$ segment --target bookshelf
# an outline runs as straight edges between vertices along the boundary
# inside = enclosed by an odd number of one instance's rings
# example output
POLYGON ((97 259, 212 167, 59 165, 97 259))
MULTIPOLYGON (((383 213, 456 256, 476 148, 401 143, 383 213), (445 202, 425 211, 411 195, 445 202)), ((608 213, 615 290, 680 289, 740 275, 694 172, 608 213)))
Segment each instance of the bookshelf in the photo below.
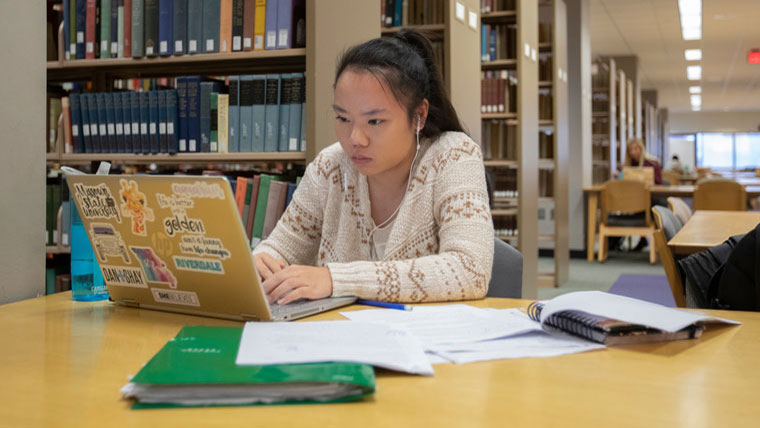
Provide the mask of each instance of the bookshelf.
POLYGON ((592 72, 592 180, 594 184, 600 184, 612 178, 617 168, 616 148, 618 147, 617 131, 617 90, 617 73, 615 59, 607 58, 597 58, 593 63, 591 68, 592 72))
POLYGON ((481 5, 481 59, 482 95, 481 122, 484 163, 492 180, 494 196, 492 214, 497 237, 519 249, 523 255, 523 298, 536 298, 536 286, 538 279, 538 249, 539 241, 537 212, 538 208, 538 131, 539 126, 538 105, 538 72, 537 57, 540 49, 537 30, 538 6, 534 0, 523 0, 503 1, 483 1, 481 5), (493 94, 500 91, 505 94, 503 111, 499 111, 499 99, 493 102, 493 94), (501 8, 496 10, 485 8, 493 5, 501 8))
POLYGON ((297 162, 304 162, 306 158, 305 152, 253 152, 249 153, 212 153, 142 154, 108 153, 65 154, 49 153, 47 157, 47 163, 78 164, 88 164, 92 162, 107 161, 113 164, 139 165, 148 164, 211 163, 231 164, 253 162, 270 162, 274 161, 297 162))
MULTIPOLYGON (((622 69, 618 69, 615 88, 616 92, 617 128, 617 146, 615 149, 616 162, 620 170, 625 162, 626 146, 629 136, 627 101, 628 87, 627 81, 625 73, 622 69)), ((616 174, 617 170, 612 173, 616 174)))

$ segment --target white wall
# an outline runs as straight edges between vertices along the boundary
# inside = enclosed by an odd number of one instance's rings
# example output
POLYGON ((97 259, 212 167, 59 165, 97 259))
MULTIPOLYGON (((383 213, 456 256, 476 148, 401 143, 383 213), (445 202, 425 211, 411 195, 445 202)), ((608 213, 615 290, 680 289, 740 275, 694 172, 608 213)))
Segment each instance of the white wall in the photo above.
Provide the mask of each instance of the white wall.
POLYGON ((681 113, 670 111, 669 124, 670 134, 680 133, 722 131, 730 132, 745 131, 758 131, 760 128, 760 111, 728 112, 685 112, 681 113))
POLYGON ((46 30, 46 2, 41 0, 1 1, 3 12, 0 16, 0 57, 2 61, 0 68, 0 116, 0 199, 2 203, 0 210, 0 304, 11 302, 35 296, 44 292, 45 242, 43 238, 45 227, 45 178, 46 30))

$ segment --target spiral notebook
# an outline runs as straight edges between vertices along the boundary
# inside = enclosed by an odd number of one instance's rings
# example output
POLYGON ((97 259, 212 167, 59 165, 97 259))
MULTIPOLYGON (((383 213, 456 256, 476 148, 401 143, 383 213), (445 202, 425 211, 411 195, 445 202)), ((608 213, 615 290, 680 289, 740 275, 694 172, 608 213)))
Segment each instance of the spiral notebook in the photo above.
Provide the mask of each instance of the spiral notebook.
POLYGON ((733 321, 670 308, 636 299, 599 292, 577 292, 560 296, 545 302, 534 302, 529 305, 528 312, 530 318, 541 323, 545 329, 559 331, 607 345, 621 345, 691 339, 700 337, 705 328, 705 323, 711 322, 737 324, 733 321))

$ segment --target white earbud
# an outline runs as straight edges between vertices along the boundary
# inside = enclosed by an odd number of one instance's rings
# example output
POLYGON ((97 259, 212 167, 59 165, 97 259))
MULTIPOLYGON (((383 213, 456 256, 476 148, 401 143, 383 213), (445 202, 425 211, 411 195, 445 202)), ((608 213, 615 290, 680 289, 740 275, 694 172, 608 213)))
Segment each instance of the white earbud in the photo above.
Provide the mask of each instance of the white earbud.
POLYGON ((419 115, 418 114, 418 118, 416 130, 417 149, 418 151, 420 147, 419 136, 421 128, 421 116, 419 115))

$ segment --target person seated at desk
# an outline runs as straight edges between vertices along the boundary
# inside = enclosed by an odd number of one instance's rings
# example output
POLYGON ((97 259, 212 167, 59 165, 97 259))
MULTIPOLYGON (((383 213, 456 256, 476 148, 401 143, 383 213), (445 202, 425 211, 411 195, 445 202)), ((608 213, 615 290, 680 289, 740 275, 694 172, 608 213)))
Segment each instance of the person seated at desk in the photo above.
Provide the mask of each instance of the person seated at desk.
POLYGON ((422 302, 478 299, 486 296, 493 262, 494 232, 486 187, 484 166, 479 146, 466 134, 442 84, 430 41, 417 31, 403 30, 392 37, 374 39, 351 48, 339 59, 334 86, 335 131, 338 141, 320 152, 308 166, 291 202, 269 237, 255 248, 253 256, 270 301, 286 304, 301 298, 313 299, 335 296, 349 296, 393 302, 422 302))
POLYGON ((683 175, 685 174, 685 169, 678 156, 678 155, 674 154, 671 159, 669 170, 680 174, 683 175))
POLYGON ((662 168, 657 158, 650 154, 646 153, 643 142, 639 139, 632 139, 627 142, 627 154, 625 162, 625 166, 645 167, 643 166, 653 167, 655 184, 659 185, 662 184, 662 168))

